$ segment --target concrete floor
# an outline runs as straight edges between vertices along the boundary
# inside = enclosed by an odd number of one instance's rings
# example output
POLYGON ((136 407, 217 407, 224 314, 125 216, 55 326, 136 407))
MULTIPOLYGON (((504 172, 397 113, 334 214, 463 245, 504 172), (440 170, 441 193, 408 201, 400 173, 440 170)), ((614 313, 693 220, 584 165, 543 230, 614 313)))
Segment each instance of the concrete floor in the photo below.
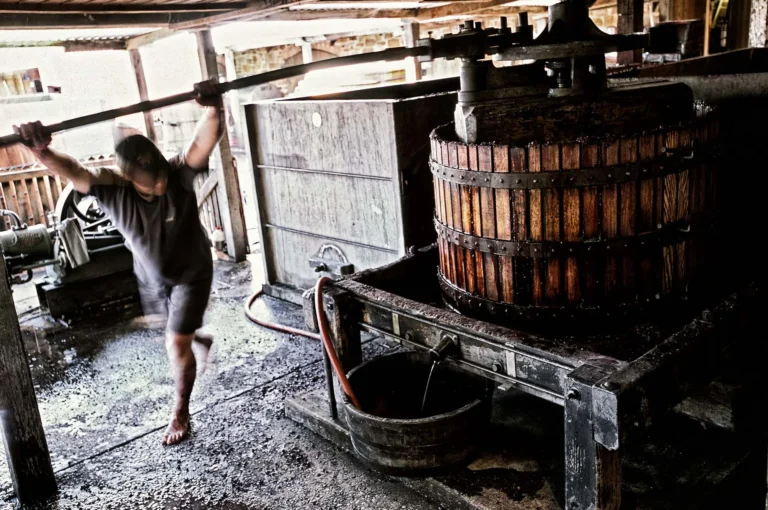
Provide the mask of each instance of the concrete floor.
MULTIPOLYGON (((321 354, 317 341, 267 331, 247 321, 242 312, 242 302, 255 286, 249 264, 217 263, 213 295, 209 308, 206 330, 216 336, 216 363, 200 378, 193 395, 193 436, 178 447, 162 447, 160 441, 172 401, 172 385, 160 331, 149 330, 132 321, 85 328, 51 327, 34 310, 25 312, 21 319, 40 407, 60 489, 59 497, 43 507, 49 509, 293 509, 297 508, 350 509, 427 509, 438 508, 403 486, 379 476, 357 463, 353 458, 285 418, 283 400, 323 384, 321 354)), ((302 326, 300 308, 266 298, 255 306, 260 314, 286 324, 302 326)), ((0 510, 16 507, 4 455, 0 454, 0 510)), ((388 351, 388 347, 374 340, 364 347, 367 356, 388 351)))

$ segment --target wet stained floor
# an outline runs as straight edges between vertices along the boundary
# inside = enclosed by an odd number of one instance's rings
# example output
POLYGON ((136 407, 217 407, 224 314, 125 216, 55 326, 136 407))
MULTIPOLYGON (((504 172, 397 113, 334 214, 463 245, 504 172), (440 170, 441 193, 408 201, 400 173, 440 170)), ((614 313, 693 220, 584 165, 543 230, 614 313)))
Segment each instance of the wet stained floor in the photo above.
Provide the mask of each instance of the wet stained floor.
MULTIPOLYGON (((215 361, 199 379, 192 398, 193 432, 191 439, 177 447, 163 447, 160 442, 172 403, 173 387, 160 331, 147 329, 140 322, 129 320, 77 328, 50 324, 27 304, 20 318, 41 412, 60 490, 58 497, 43 507, 49 509, 292 509, 296 508, 381 509, 425 509, 438 508, 405 487, 377 476, 331 445, 285 418, 283 400, 324 384, 320 348, 317 341, 268 331, 247 321, 242 311, 243 300, 255 286, 249 264, 218 263, 205 330, 216 337, 215 361)), ((303 328, 301 308, 266 297, 254 306, 260 317, 303 328)), ((0 453, 0 510, 15 508, 15 503, 4 455, 0 453)), ((367 356, 383 353, 391 348, 374 340, 364 346, 367 356)))

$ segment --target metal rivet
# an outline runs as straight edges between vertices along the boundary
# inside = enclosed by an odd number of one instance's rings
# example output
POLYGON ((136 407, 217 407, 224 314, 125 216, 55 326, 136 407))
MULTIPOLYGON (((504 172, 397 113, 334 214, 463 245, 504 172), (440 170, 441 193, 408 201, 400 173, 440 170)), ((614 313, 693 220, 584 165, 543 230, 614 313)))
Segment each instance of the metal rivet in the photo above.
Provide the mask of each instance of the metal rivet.
POLYGON ((523 181, 521 179, 517 179, 516 182, 518 184, 519 184, 523 181))
POLYGON ((453 178, 454 176, 454 174, 450 174, 450 177, 453 178))
POLYGON ((502 246, 501 248, 504 252, 506 250, 506 246, 502 246))
POLYGON ((499 182, 501 183, 504 183, 504 180, 502 179, 501 178, 499 182))
POLYGON ((607 176, 608 178, 612 178, 612 174, 608 174, 607 176))
POLYGON ((532 179, 534 180, 531 182, 536 183, 538 182, 537 179, 532 179))
POLYGON ((607 381, 601 384, 602 387, 608 390, 613 390, 617 388, 618 388, 618 386, 615 382, 607 381))
POLYGON ((461 174, 460 179, 463 180, 464 178, 463 174, 462 176, 461 174))
POLYGON ((472 176, 471 181, 475 181, 475 177, 473 177, 472 176))
POLYGON ((492 366, 492 370, 497 373, 500 373, 502 370, 502 365, 497 361, 495 362, 494 362, 492 366))
POLYGON ((479 246, 479 242, 475 242, 474 245, 474 246, 478 247, 479 246))
POLYGON ((580 394, 577 390, 572 388, 568 391, 567 396, 569 399, 574 400, 579 400, 580 398, 580 394))
POLYGON ((630 176, 630 172, 626 172, 626 175, 629 176, 630 176))

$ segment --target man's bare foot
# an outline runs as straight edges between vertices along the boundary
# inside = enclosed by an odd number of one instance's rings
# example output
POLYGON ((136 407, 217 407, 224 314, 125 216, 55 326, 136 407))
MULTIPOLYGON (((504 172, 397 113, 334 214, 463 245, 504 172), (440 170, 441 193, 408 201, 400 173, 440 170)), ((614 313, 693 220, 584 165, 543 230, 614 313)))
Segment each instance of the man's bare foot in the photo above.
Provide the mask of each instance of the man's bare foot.
POLYGON ((213 362, 213 358, 211 350, 213 345, 213 337, 210 335, 200 333, 196 333, 194 337, 194 343, 193 341, 196 361, 198 367, 201 374, 205 372, 210 364, 213 362))
POLYGON ((179 412, 175 412, 164 434, 162 442, 163 445, 174 445, 179 443, 189 436, 190 424, 190 418, 188 412, 183 413, 179 412))

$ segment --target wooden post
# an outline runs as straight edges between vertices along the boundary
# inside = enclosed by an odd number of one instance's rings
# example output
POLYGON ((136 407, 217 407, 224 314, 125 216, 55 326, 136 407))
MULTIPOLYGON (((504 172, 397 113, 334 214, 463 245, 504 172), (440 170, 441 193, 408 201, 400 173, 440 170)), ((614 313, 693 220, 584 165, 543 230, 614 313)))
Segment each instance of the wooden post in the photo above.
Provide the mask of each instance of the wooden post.
MULTIPOLYGON (((138 47, 133 49, 129 49, 129 54, 136 78, 140 100, 145 101, 149 100, 148 92, 142 61, 138 47)), ((154 117, 152 111, 148 111, 143 113, 147 137, 155 143, 157 140, 154 123, 154 117)))
MULTIPOLYGON (((218 180, 220 192, 218 194, 221 217, 227 243, 228 254, 237 262, 245 260, 248 246, 246 229, 238 177, 230 147, 229 138, 225 124, 224 133, 219 145, 220 164, 218 174, 218 180)), ((215 49, 213 43, 210 30, 206 29, 196 32, 199 57, 203 79, 218 78, 218 68, 215 49)))
MULTIPOLYGON (((628 34, 643 31, 643 11, 644 5, 643 0, 618 0, 617 8, 618 10, 618 25, 617 30, 619 34, 628 34)), ((619 52, 617 56, 617 64, 624 65, 642 62, 642 51, 641 49, 619 52)))
POLYGON ((26 353, 23 343, 5 265, 0 254, 0 382, 0 418, 7 461, 14 489, 19 500, 23 504, 45 499, 56 493, 57 487, 34 390, 26 353))
POLYGON ((710 44, 710 34, 712 21, 711 2, 707 0, 706 3, 704 26, 704 41, 703 56, 708 56, 710 52, 709 50, 710 44))
MULTIPOLYGON (((404 41, 406 47, 415 47, 416 43, 420 37, 420 24, 417 22, 408 22, 404 24, 404 41)), ((423 75, 421 64, 416 57, 410 57, 407 59, 406 70, 406 82, 412 82, 421 80, 423 75)))
POLYGON ((766 40, 767 38, 766 27, 768 20, 768 0, 751 0, 750 18, 749 27, 749 47, 757 47, 759 48, 766 47, 766 40))
POLYGON ((304 64, 312 63, 313 61, 312 44, 309 42, 305 42, 301 44, 302 52, 302 60, 304 64))

